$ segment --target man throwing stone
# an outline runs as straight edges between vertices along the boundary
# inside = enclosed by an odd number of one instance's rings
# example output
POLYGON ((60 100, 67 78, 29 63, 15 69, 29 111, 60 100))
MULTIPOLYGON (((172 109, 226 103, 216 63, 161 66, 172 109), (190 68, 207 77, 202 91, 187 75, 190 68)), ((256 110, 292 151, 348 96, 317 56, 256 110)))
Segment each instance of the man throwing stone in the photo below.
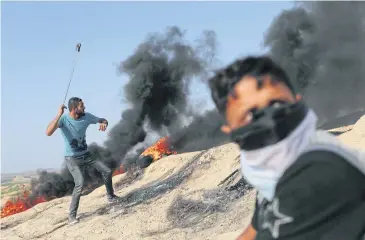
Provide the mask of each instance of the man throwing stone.
POLYGON ((85 112, 85 106, 81 98, 71 97, 68 103, 69 114, 63 115, 65 106, 61 105, 56 116, 48 126, 46 132, 47 136, 51 136, 59 127, 65 142, 65 161, 68 169, 73 177, 75 184, 69 211, 69 224, 74 224, 79 222, 76 216, 82 191, 84 180, 83 173, 84 167, 89 166, 95 167, 102 175, 106 187, 107 195, 107 199, 109 203, 117 202, 118 198, 114 193, 112 182, 112 170, 105 166, 103 163, 92 158, 91 154, 89 153, 86 141, 86 131, 89 125, 98 123, 100 124, 99 131, 105 131, 108 125, 108 121, 103 118, 99 118, 90 113, 85 112))

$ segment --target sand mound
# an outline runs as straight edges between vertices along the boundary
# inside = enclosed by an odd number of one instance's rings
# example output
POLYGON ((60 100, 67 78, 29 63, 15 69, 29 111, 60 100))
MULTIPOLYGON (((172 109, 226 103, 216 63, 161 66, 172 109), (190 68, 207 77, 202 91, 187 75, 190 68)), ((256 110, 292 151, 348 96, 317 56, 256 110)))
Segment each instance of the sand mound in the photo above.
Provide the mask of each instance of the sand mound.
MULTIPOLYGON (((94 239, 98 240, 129 239, 144 239, 148 240, 157 239, 234 239, 250 221, 253 207, 255 194, 254 190, 236 191, 228 191, 224 189, 228 184, 233 184, 241 177, 239 172, 235 175, 233 183, 228 182, 218 187, 221 181, 239 167, 239 149, 233 144, 227 144, 205 151, 169 156, 153 164, 145 170, 144 174, 135 174, 131 177, 124 174, 113 178, 117 194, 122 197, 121 203, 111 206, 106 204, 104 187, 100 187, 88 195, 81 198, 79 214, 80 218, 80 223, 74 226, 67 226, 67 213, 70 197, 66 197, 40 204, 29 210, 0 220, 3 239, 94 239)), ((365 115, 356 122, 357 123, 331 129, 343 142, 357 148, 365 148, 365 115)))
POLYGON ((365 116, 364 114, 351 128, 351 129, 344 131, 344 133, 338 136, 339 139, 348 145, 354 148, 363 149, 365 149, 365 116))
MULTIPOLYGON (((80 223, 74 226, 66 225, 70 196, 37 205, 33 208, 21 213, 2 219, 2 235, 9 239, 152 239, 225 239, 234 238, 250 219, 254 202, 254 192, 247 190, 244 198, 239 191, 226 191, 223 185, 218 187, 218 184, 239 167, 239 152, 235 144, 228 144, 206 151, 189 153, 171 156, 164 158, 148 167, 144 174, 129 185, 125 184, 130 179, 125 175, 113 177, 117 195, 122 196, 122 202, 113 206, 107 205, 105 197, 105 187, 100 187, 88 195, 81 198, 79 213, 80 223)), ((241 175, 237 173, 236 180, 241 175)))
POLYGON ((325 123, 320 126, 321 129, 326 130, 334 129, 343 127, 350 126, 354 125, 365 113, 365 111, 362 110, 362 111, 353 112, 353 113, 342 116, 334 119, 325 123))

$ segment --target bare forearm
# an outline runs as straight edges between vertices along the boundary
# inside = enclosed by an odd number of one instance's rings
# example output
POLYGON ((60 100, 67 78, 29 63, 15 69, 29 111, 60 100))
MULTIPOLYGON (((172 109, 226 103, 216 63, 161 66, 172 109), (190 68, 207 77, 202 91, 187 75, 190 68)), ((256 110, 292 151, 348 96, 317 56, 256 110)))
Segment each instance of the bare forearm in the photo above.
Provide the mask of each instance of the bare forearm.
POLYGON ((57 115, 49 124, 46 130, 46 134, 47 136, 51 136, 56 130, 58 128, 58 124, 59 120, 60 119, 62 115, 57 115))
POLYGON ((256 236, 256 231, 251 224, 244 230, 244 232, 235 240, 254 240, 256 236))

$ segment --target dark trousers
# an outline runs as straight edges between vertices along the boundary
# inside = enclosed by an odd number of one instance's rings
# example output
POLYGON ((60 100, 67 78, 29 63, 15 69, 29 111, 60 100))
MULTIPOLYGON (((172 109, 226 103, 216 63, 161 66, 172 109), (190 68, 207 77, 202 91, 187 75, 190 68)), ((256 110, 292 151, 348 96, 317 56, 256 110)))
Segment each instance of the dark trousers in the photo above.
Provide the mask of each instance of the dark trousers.
POLYGON ((112 171, 101 162, 99 161, 95 161, 89 153, 81 156, 75 157, 65 157, 66 166, 70 172, 73 177, 75 185, 72 195, 72 198, 69 210, 69 217, 76 217, 77 212, 82 191, 84 182, 83 172, 84 172, 86 166, 91 166, 93 167, 102 174, 103 180, 106 187, 107 194, 109 198, 113 196, 114 192, 112 182, 112 171))

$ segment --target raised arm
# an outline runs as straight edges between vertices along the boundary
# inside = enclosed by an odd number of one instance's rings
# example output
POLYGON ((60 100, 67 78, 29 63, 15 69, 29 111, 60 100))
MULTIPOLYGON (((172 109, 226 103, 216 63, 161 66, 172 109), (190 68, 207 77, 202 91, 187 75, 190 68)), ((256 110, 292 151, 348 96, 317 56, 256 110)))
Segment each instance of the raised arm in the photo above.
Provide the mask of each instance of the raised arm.
POLYGON ((66 107, 63 105, 62 104, 59 108, 57 115, 49 124, 46 130, 46 135, 49 136, 53 135, 53 133, 58 129, 56 128, 61 127, 59 123, 62 116, 66 107))

